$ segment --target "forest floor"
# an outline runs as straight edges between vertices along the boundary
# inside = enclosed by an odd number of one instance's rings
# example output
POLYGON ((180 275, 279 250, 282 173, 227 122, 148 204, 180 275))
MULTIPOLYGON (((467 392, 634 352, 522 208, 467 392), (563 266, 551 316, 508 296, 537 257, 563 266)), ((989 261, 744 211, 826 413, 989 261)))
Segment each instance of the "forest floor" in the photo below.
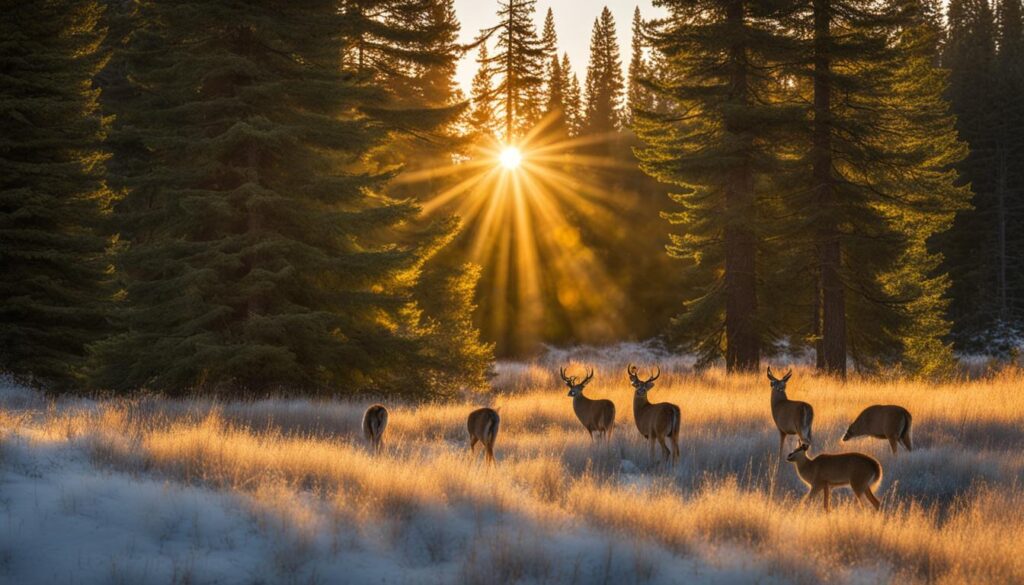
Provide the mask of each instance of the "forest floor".
POLYGON ((0 583, 248 584, 271 583, 610 583, 1024 583, 1024 375, 1017 369, 964 382, 928 383, 909 380, 853 379, 844 385, 797 368, 788 395, 815 406, 813 453, 858 450, 875 456, 884 466, 881 512, 859 507, 845 488, 833 495, 833 511, 826 515, 819 501, 800 505, 804 490, 791 464, 777 460, 778 438, 770 416, 768 383, 764 376, 726 376, 718 370, 692 375, 683 363, 665 362, 650 399, 682 406, 681 462, 673 469, 651 459, 633 424, 625 361, 645 356, 585 355, 598 371, 586 394, 615 401, 618 425, 609 442, 592 442, 575 418, 556 368, 566 355, 553 354, 535 364, 501 363, 493 392, 446 404, 393 404, 383 454, 372 455, 358 434, 360 418, 369 401, 270 400, 247 402, 145 398, 103 401, 68 399, 53 401, 9 383, 0 390, 0 583), (866 438, 843 444, 838 441, 859 410, 873 403, 898 403, 913 412, 915 451, 892 456, 885 441, 866 438), (496 465, 489 467, 467 451, 465 419, 470 410, 483 404, 501 408, 496 465))

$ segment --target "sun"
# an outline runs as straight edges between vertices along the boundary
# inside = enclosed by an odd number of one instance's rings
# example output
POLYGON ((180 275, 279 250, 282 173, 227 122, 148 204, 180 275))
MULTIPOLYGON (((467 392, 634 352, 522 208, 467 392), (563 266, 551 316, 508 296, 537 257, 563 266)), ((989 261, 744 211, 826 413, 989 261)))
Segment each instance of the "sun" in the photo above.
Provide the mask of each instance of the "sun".
POLYGON ((522 162, 523 157, 521 152, 516 146, 508 146, 502 150, 499 156, 500 163, 505 169, 514 170, 518 168, 522 162))

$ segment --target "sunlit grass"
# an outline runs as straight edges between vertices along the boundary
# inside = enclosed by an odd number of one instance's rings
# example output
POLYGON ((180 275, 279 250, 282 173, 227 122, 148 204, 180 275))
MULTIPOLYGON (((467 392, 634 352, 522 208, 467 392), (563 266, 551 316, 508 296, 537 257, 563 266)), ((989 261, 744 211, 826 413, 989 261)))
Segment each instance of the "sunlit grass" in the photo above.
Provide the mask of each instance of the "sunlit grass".
POLYGON ((619 423, 609 443, 593 443, 576 421, 554 368, 525 365, 502 369, 495 394, 470 397, 460 404, 393 405, 383 454, 375 457, 357 437, 363 402, 273 400, 242 403, 148 399, 106 402, 97 406, 2 411, 3 434, 42 444, 70 442, 86 447, 95 463, 112 470, 143 473, 245 495, 265 520, 296 536, 333 527, 359 540, 375 533, 396 547, 407 546, 410 532, 438 563, 462 558, 466 580, 485 563, 498 563, 511 581, 531 575, 558 580, 559 552, 539 544, 557 532, 587 528, 631 550, 633 582, 656 577, 658 564, 645 555, 659 549, 699 561, 701 566, 774 575, 788 581, 990 583, 1024 582, 1024 559, 1015 536, 1024 532, 1024 418, 1023 375, 1015 371, 982 380, 933 384, 908 380, 854 380, 846 385, 799 370, 790 384, 790 395, 815 405, 816 451, 860 450, 878 457, 885 469, 881 514, 858 507, 846 491, 839 492, 833 513, 826 515, 819 504, 798 505, 804 489, 790 467, 775 460, 776 436, 770 419, 767 383, 762 376, 680 375, 667 370, 651 394, 652 400, 677 402, 683 408, 682 463, 672 471, 651 460, 632 423, 630 396, 621 364, 601 366, 586 393, 615 400, 619 423), (900 403, 913 412, 916 451, 892 457, 883 441, 864 439, 843 446, 837 441, 858 410, 872 403, 900 403), (469 458, 465 438, 465 415, 482 403, 501 408, 502 425, 497 444, 498 464, 491 468, 469 458))

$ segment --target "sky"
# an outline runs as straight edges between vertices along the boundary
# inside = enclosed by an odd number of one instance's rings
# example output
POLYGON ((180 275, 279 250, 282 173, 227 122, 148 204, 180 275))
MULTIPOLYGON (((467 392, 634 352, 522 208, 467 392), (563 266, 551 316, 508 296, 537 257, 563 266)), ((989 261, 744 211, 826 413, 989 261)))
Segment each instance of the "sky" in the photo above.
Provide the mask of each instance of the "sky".
MULTIPOLYGON (((650 18, 662 15, 663 11, 653 8, 650 0, 537 0, 535 17, 537 33, 540 34, 548 7, 553 10, 560 53, 568 52, 573 69, 582 84, 584 80, 589 51, 590 38, 593 24, 604 6, 608 6, 615 18, 618 39, 621 45, 621 57, 624 69, 629 65, 632 17, 635 7, 639 5, 643 18, 650 18)), ((455 0, 455 8, 461 24, 461 42, 468 42, 474 39, 482 29, 494 26, 497 22, 498 0, 455 0)), ((475 61, 476 53, 472 52, 460 62, 457 75, 458 80, 467 96, 476 67, 475 61)))

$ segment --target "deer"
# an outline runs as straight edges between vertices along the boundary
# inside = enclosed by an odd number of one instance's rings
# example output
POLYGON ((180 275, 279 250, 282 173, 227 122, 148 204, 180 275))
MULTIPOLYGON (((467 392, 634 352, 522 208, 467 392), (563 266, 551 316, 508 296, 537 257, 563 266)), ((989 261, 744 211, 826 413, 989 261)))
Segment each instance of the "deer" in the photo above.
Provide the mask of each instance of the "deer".
POLYGON ((872 405, 862 411, 848 428, 841 441, 845 442, 851 439, 864 436, 888 440, 893 454, 897 455, 897 444, 901 443, 908 451, 912 451, 912 417, 908 410, 900 406, 894 405, 872 405))
POLYGON ((379 452, 383 445, 382 441, 384 432, 387 426, 388 420, 388 410, 382 404, 372 404, 365 412, 362 421, 362 428, 364 437, 368 441, 375 451, 379 452))
POLYGON ((630 382, 635 391, 633 405, 635 423, 640 434, 649 441, 651 458, 654 459, 654 451, 655 439, 659 443, 665 456, 672 466, 679 458, 679 447, 678 442, 681 418, 679 406, 669 403, 650 403, 646 395, 654 385, 654 381, 660 377, 660 367, 652 377, 642 381, 638 376, 638 369, 634 366, 629 364, 627 371, 630 382), (666 437, 672 447, 671 452, 665 442, 666 437))
POLYGON ((787 456, 786 460, 793 463, 801 480, 811 489, 804 497, 802 501, 808 501, 814 498, 819 492, 823 492, 825 512, 830 512, 830 496, 832 487, 851 486, 859 504, 863 505, 862 497, 866 497, 876 510, 880 510, 880 502, 872 491, 882 479, 883 473, 881 464, 871 456, 859 453, 821 454, 813 459, 808 457, 809 444, 802 442, 799 447, 787 456))
POLYGON ((603 399, 594 400, 583 395, 584 388, 593 378, 594 372, 591 368, 582 382, 575 376, 567 377, 565 368, 560 368, 560 374, 562 381, 569 387, 568 396, 572 397, 573 410, 579 420, 589 433, 593 441, 595 430, 602 439, 606 439, 613 429, 615 418, 615 405, 611 400, 603 399))
POLYGON ((471 452, 475 454, 475 446, 478 441, 485 447, 485 460, 489 463, 495 462, 493 450, 499 428, 500 418, 496 410, 486 407, 475 410, 469 414, 467 424, 470 440, 469 444, 471 452))
POLYGON ((771 407, 772 417, 779 432, 780 442, 778 457, 781 463, 786 437, 790 435, 797 435, 801 443, 812 444, 812 426, 814 414, 812 406, 806 402, 789 400, 786 394, 786 384, 793 374, 791 369, 780 380, 774 376, 769 366, 767 370, 767 376, 770 381, 771 389, 771 407))

